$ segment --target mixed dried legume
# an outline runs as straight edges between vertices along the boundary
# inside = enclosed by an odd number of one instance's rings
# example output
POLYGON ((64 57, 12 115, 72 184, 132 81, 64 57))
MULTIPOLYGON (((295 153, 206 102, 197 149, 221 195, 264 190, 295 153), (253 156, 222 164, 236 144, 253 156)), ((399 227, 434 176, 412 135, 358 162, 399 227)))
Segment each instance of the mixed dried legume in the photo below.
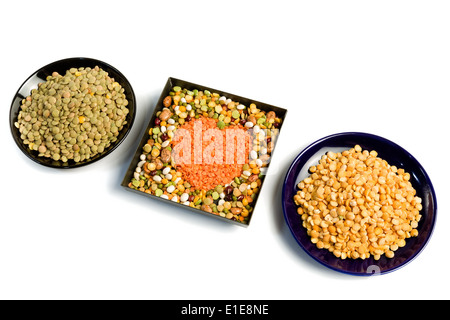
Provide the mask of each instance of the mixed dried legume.
POLYGON ((311 175, 298 184, 298 191, 293 200, 299 206, 298 210, 311 241, 320 249, 327 249, 339 258, 365 259, 373 256, 376 261, 384 254, 388 259, 394 257, 394 253, 398 248, 406 245, 406 239, 417 236, 418 232, 417 227, 421 218, 422 200, 416 195, 416 191, 412 186, 410 180, 410 174, 401 169, 390 165, 384 160, 378 157, 377 151, 366 151, 357 144, 354 148, 340 153, 329 152, 322 157, 318 165, 308 168, 311 175))
POLYGON ((163 109, 157 113, 153 125, 149 130, 147 143, 143 146, 141 155, 132 179, 127 186, 131 188, 233 220, 246 223, 253 211, 255 199, 260 189, 282 121, 274 111, 267 112, 260 109, 253 103, 248 106, 207 90, 189 90, 176 86, 163 101, 163 109))
POLYGON ((17 122, 15 124, 25 145, 37 152, 39 157, 51 158, 56 161, 66 162, 70 160, 77 162, 89 159, 105 150, 116 140, 119 133, 127 122, 126 118, 129 111, 127 107, 128 103, 122 86, 109 76, 107 72, 97 66, 93 68, 70 68, 65 75, 61 75, 56 72, 46 78, 46 82, 40 83, 37 89, 32 90, 31 95, 23 99, 17 122))

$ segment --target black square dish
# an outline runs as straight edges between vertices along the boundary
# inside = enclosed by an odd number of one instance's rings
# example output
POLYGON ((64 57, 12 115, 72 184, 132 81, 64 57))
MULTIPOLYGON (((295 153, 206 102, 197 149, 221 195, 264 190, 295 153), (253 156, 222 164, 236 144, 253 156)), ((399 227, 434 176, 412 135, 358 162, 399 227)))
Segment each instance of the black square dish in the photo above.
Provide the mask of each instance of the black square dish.
POLYGON ((156 199, 225 221, 243 226, 248 226, 253 215, 259 193, 263 185, 274 149, 288 110, 250 99, 171 77, 167 82, 156 105, 155 109, 121 184, 127 190, 156 199), (210 143, 205 147, 205 141, 210 143))
MULTIPOLYGON (((136 98, 132 87, 127 79, 119 70, 104 62, 96 59, 81 57, 76 57, 53 62, 39 69, 26 79, 14 96, 10 111, 10 127, 12 135, 19 149, 29 158, 38 164, 53 168, 64 169, 81 167, 95 162, 105 157, 114 151, 127 136, 134 122, 136 107, 136 98), (101 110, 105 105, 107 94, 100 91, 90 92, 90 96, 86 92, 88 88, 82 90, 79 86, 71 91, 72 97, 67 99, 65 107, 61 102, 62 98, 59 91, 65 86, 69 87, 68 82, 63 85, 54 83, 53 74, 65 75, 69 70, 80 68, 87 70, 99 68, 107 73, 109 79, 120 86, 127 101, 127 114, 114 138, 104 147, 104 151, 92 152, 90 157, 85 156, 79 161, 72 156, 68 160, 62 161, 44 154, 36 149, 39 144, 46 149, 50 141, 59 150, 62 144, 66 146, 64 151, 75 153, 79 151, 72 148, 73 142, 68 143, 69 136, 60 139, 52 138, 47 132, 65 123, 69 113, 78 115, 82 114, 81 108, 86 108, 85 115, 88 109, 100 115, 106 116, 107 112, 101 110), (26 138, 19 127, 18 118, 23 109, 24 99, 30 99, 29 103, 32 107, 31 98, 31 93, 49 80, 54 88, 58 87, 54 94, 60 104, 56 103, 53 107, 59 110, 56 118, 41 113, 43 108, 36 113, 34 109, 35 118, 28 123, 40 126, 32 131, 28 129, 31 134, 35 133, 43 142, 36 142, 38 139, 33 139, 32 143, 24 143, 26 138), (88 96, 96 100, 95 105, 92 100, 84 101, 82 107, 66 106, 73 103, 75 94, 82 96, 88 96)), ((93 135, 98 132, 91 129, 91 123, 93 128, 100 130, 100 125, 95 125, 87 116, 86 124, 88 129, 83 128, 83 132, 78 132, 76 136, 72 136, 69 138, 78 138, 85 132, 87 139, 89 134, 93 135)), ((91 150, 101 143, 100 139, 95 139, 90 146, 91 150)), ((117 104, 112 96, 108 103, 112 106, 117 104)), ((69 126, 66 122, 64 130, 69 134, 69 126)), ((56 128, 60 130, 63 134, 63 129, 56 128)), ((83 148, 79 153, 84 152, 83 148)))

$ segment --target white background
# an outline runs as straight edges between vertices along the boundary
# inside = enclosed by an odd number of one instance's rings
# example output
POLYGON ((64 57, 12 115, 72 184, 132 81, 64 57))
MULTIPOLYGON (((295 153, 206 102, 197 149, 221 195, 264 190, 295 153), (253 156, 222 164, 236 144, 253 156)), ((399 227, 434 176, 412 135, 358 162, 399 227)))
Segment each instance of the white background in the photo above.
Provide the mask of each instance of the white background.
POLYGON ((0 222, 0 299, 333 299, 450 298, 448 232, 449 224, 449 115, 450 59, 450 5, 447 1, 87 1, 2 1, 0 6, 0 58, 1 146, 2 184, 0 222), (414 155, 428 172, 437 193, 439 212, 434 233, 427 247, 415 260, 400 270, 378 277, 354 277, 335 272, 316 263, 298 247, 284 222, 280 203, 282 183, 286 170, 296 155, 310 143, 327 135, 345 131, 360 131, 380 135, 397 143, 414 155), (177 208, 122 190, 120 183, 166 81, 171 76, 289 109, 270 172, 266 181, 250 226, 243 228, 177 208), (11 100, 21 83, 37 69, 53 61, 76 56, 96 58, 114 65, 130 80, 137 97, 137 118, 130 134, 121 146, 108 157, 87 167, 61 171, 40 166, 29 160, 14 144, 8 124, 11 100))

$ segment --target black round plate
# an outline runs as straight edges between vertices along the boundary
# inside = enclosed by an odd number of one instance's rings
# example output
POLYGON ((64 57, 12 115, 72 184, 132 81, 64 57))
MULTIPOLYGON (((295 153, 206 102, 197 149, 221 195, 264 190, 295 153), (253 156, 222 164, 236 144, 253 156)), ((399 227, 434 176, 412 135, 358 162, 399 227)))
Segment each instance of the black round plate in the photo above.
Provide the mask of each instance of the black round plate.
POLYGON ((102 61, 90 58, 77 57, 60 60, 49 64, 41 68, 28 77, 20 87, 13 98, 10 111, 10 127, 12 135, 17 145, 26 156, 37 163, 48 167, 57 168, 75 168, 87 165, 97 161, 103 158, 113 152, 127 136, 134 122, 136 111, 136 100, 134 92, 129 82, 121 72, 112 66, 102 61), (126 97, 129 103, 127 107, 129 111, 127 118, 127 123, 120 132, 117 140, 112 144, 103 152, 89 159, 79 162, 71 160, 65 163, 61 161, 54 161, 52 158, 38 157, 38 152, 31 150, 25 145, 20 137, 19 130, 13 125, 17 120, 21 105, 21 101, 29 95, 32 89, 36 89, 39 83, 46 81, 47 76, 51 75, 55 71, 63 75, 71 68, 89 67, 94 68, 96 65, 105 71, 113 78, 124 88, 126 97))

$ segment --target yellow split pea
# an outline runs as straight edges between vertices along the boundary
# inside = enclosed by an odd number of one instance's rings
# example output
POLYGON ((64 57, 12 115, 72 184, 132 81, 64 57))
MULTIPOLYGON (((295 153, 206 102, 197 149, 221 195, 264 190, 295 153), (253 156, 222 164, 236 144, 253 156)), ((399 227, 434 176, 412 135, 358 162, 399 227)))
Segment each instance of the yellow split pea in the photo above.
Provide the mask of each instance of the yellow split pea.
POLYGON ((394 257, 394 252, 400 247, 406 246, 405 239, 418 235, 418 223, 421 219, 422 199, 416 195, 416 191, 412 186, 410 180, 410 174, 389 164, 378 156, 376 151, 366 151, 357 144, 354 148, 340 153, 329 152, 321 158, 318 165, 310 167, 311 175, 298 184, 298 191, 294 198, 294 202, 299 206, 298 210, 311 241, 320 249, 327 249, 339 258, 365 259, 373 256, 376 261, 384 254, 389 258, 394 257))

